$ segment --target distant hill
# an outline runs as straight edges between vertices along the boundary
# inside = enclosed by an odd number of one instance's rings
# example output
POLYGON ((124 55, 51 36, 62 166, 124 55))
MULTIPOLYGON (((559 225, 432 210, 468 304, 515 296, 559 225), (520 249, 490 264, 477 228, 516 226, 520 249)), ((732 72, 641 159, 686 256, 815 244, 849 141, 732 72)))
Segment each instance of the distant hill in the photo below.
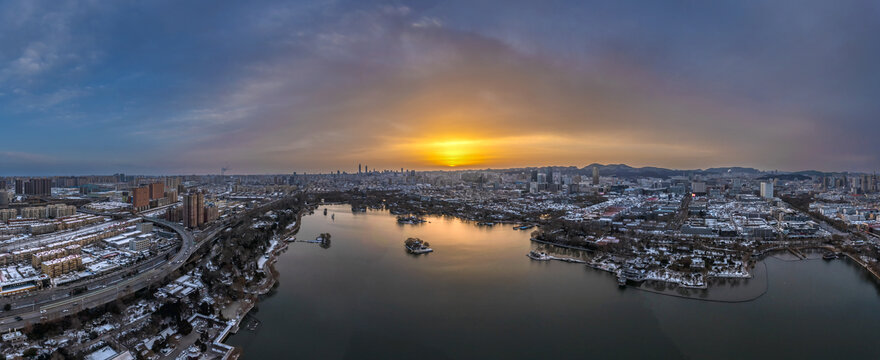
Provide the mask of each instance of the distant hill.
POLYGON ((752 168, 736 167, 721 167, 719 168, 711 168, 702 171, 708 173, 725 173, 750 174, 758 174, 762 172, 757 169, 752 168))
POLYGON ((610 164, 606 165, 596 164, 592 164, 582 169, 588 176, 592 174, 592 169, 598 166, 601 176, 632 177, 651 177, 666 178, 677 175, 684 175, 684 172, 669 169, 653 167, 636 168, 623 164, 610 164))
POLYGON ((766 180, 774 179, 785 180, 808 180, 813 177, 828 176, 847 173, 824 172, 813 170, 808 170, 793 172, 780 172, 772 173, 749 167, 719 167, 703 169, 672 169, 656 167, 633 167, 626 164, 602 164, 595 163, 579 168, 572 166, 553 166, 518 168, 505 169, 506 171, 515 172, 540 170, 545 171, 558 171, 570 174, 577 173, 583 176, 591 176, 593 167, 598 167, 601 176, 613 176, 621 178, 653 177, 658 178, 667 178, 675 176, 732 174, 758 176, 757 179, 766 180))
POLYGON ((822 172, 814 170, 805 170, 807 171, 802 171, 794 172, 791 174, 796 174, 803 175, 809 177, 815 176, 819 177, 828 175, 829 173, 822 172))
POLYGON ((645 167, 637 168, 622 164, 612 164, 604 165, 595 163, 581 169, 590 175, 593 167, 598 167, 599 171, 602 176, 613 176, 625 178, 628 177, 647 177, 668 178, 672 176, 686 176, 692 174, 700 175, 728 173, 760 175, 761 171, 753 168, 733 167, 722 167, 718 168, 685 170, 661 168, 657 167, 645 167))
POLYGON ((775 179, 780 180, 791 181, 810 180, 811 176, 795 173, 790 173, 786 174, 769 174, 761 176, 756 179, 761 180, 770 180, 775 179))

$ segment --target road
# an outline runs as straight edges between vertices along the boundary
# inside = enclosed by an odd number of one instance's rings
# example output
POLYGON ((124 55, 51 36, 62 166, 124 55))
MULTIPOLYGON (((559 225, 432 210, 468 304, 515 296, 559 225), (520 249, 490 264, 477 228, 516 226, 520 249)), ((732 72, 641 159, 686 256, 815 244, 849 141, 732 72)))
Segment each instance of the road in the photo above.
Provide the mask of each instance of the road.
MULTIPOLYGON (((182 244, 179 251, 167 261, 162 257, 144 263, 136 275, 122 280, 121 274, 103 279, 98 283, 92 285, 93 290, 80 295, 72 296, 67 295, 71 288, 60 288, 37 292, 29 306, 19 303, 19 309, 3 312, 3 316, 0 320, 0 332, 5 332, 11 329, 17 329, 44 320, 62 317, 86 309, 102 305, 145 288, 181 267, 193 252, 196 245, 195 238, 192 233, 186 230, 179 224, 153 218, 144 219, 169 228, 178 233, 182 239, 182 244)), ((204 239, 212 238, 220 230, 215 230, 207 234, 204 239)))
MULTIPOLYGON (((178 252, 171 258, 166 261, 164 256, 157 256, 127 271, 119 271, 91 280, 87 284, 79 283, 75 285, 63 286, 43 290, 22 296, 3 299, 14 306, 11 311, 3 311, 0 320, 0 333, 22 328, 28 325, 59 318, 74 314, 82 310, 100 306, 143 289, 162 279, 167 275, 180 268, 199 247, 210 242, 220 231, 226 228, 229 222, 219 222, 209 227, 195 235, 179 224, 152 217, 143 217, 144 220, 172 229, 182 238, 182 244, 178 252), (74 289, 85 285, 90 289, 87 293, 71 296, 70 292, 74 289), (133 271, 138 272, 133 276, 124 279, 123 274, 129 274, 133 271)), ((258 209, 267 208, 282 199, 277 199, 256 208, 258 209)))

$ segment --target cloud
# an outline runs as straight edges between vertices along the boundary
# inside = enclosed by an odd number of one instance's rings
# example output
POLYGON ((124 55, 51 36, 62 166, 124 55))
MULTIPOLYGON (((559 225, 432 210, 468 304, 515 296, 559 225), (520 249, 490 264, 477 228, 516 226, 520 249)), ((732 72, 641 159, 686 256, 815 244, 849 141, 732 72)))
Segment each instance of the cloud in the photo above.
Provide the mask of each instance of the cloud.
POLYGON ((442 144, 466 144, 472 148, 467 166, 488 167, 609 162, 689 168, 732 164, 785 169, 869 170, 880 165, 871 129, 877 131, 880 49, 871 36, 877 28, 859 5, 829 6, 821 2, 754 4, 732 2, 666 4, 662 6, 521 1, 473 3, 446 2, 405 6, 336 2, 280 3, 270 1, 247 5, 220 2, 212 13, 186 4, 158 3, 118 5, 107 9, 71 2, 53 12, 47 3, 12 2, 24 19, 5 18, 0 33, 24 34, 18 39, 0 38, 0 116, 14 120, 8 130, 21 135, 11 142, 21 148, 39 138, 52 138, 46 151, 80 158, 108 158, 116 168, 201 172, 228 165, 240 172, 322 171, 352 168, 362 161, 378 168, 438 168, 457 154, 442 144))
POLYGON ((440 19, 433 17, 423 17, 418 20, 412 23, 412 26, 418 28, 442 27, 444 25, 440 19))

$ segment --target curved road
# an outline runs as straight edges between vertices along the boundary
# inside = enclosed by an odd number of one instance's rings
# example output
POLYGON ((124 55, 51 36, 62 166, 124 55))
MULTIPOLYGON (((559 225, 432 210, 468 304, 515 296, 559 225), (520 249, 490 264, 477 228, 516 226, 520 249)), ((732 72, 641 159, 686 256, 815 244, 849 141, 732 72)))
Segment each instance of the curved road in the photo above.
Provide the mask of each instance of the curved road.
MULTIPOLYGON (((14 310, 0 312, 0 332, 23 328, 25 326, 74 314, 82 310, 100 306, 140 290, 162 279, 167 275, 181 267, 199 246, 206 244, 223 229, 228 225, 228 221, 216 223, 198 234, 201 240, 197 241, 193 233, 185 229, 182 225, 157 218, 143 217, 143 219, 174 230, 182 239, 182 244, 177 254, 167 261, 161 255, 138 265, 133 269, 139 273, 127 279, 122 278, 123 271, 118 271, 87 283, 86 285, 94 289, 82 294, 73 296, 67 295, 74 287, 63 286, 36 292, 28 297, 30 304, 13 301, 14 310)), ((261 205, 257 209, 269 207, 280 199, 261 205)), ((76 287, 84 286, 79 283, 76 287)))
MULTIPOLYGON (((21 328, 27 325, 50 319, 60 318, 85 309, 103 305, 120 297, 128 295, 146 287, 181 267, 192 253, 195 247, 196 241, 192 233, 186 230, 179 224, 153 218, 145 217, 144 220, 153 222, 159 225, 170 228, 179 234, 183 240, 179 251, 168 261, 158 263, 154 260, 146 263, 152 265, 146 268, 139 269, 139 274, 123 280, 120 276, 112 276, 99 282, 97 289, 76 296, 62 295, 62 299, 56 300, 57 294, 52 295, 50 299, 45 299, 41 302, 34 300, 30 307, 25 306, 24 312, 13 311, 3 312, 0 318, 0 332, 21 328)), ((205 238, 212 238, 220 229, 216 229, 205 238)))

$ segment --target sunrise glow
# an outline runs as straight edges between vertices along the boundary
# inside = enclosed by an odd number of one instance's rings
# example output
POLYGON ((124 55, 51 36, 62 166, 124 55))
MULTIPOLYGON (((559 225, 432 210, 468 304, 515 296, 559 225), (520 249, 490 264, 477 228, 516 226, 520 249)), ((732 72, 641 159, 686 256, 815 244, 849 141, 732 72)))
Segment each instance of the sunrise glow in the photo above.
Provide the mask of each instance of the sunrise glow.
POLYGON ((478 140, 454 139, 447 139, 426 143, 423 149, 425 160, 429 163, 437 165, 452 167, 478 165, 485 161, 487 155, 478 140))

